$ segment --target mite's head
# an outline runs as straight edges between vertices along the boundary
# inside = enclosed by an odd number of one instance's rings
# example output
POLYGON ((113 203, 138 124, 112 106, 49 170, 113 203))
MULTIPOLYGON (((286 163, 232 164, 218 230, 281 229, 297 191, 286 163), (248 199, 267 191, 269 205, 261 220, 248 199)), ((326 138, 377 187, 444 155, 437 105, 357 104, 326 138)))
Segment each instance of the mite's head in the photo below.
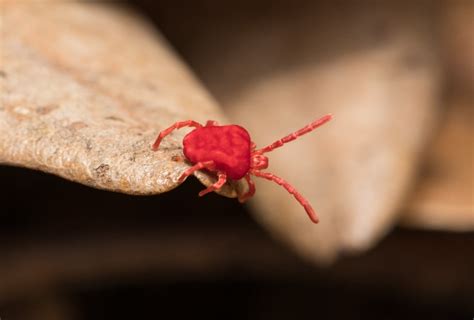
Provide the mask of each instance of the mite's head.
POLYGON ((259 170, 268 168, 268 157, 264 156, 262 153, 257 151, 258 152, 253 152, 251 156, 251 168, 254 169, 259 170))

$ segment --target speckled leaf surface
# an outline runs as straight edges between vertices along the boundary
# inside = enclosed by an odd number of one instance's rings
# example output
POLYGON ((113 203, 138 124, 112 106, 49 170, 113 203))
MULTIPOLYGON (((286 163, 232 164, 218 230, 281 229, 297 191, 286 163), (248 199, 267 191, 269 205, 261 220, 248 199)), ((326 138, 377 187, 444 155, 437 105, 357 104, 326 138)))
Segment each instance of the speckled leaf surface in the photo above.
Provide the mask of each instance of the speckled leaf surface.
MULTIPOLYGON (((191 119, 201 122, 211 119, 226 122, 215 103, 171 50, 157 31, 124 8, 96 3, 50 2, 3 2, 1 11, 0 110, 0 163, 42 170, 94 187, 134 194, 151 194, 165 192, 177 186, 177 178, 190 165, 173 159, 182 154, 181 141, 187 129, 177 131, 163 142, 159 151, 153 152, 150 147, 158 132, 177 121, 191 119)), ((198 172, 201 182, 209 185, 213 178, 198 172)), ((221 192, 228 196, 235 196, 234 188, 227 186, 221 192)))

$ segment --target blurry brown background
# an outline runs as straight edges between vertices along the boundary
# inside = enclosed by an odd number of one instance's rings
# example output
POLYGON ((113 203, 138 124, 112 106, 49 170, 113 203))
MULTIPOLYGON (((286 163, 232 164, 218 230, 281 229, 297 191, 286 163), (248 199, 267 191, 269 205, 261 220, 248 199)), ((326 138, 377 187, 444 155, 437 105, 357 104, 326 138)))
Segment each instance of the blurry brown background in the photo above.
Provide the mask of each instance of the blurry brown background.
POLYGON ((231 119, 248 127, 258 144, 269 142, 327 111, 337 116, 328 131, 323 126, 313 137, 270 158, 270 168, 316 198, 314 205, 326 222, 315 228, 289 195, 263 183, 256 186, 260 197, 243 207, 237 201, 212 194, 201 199, 196 196, 202 186, 193 178, 174 190, 157 196, 139 197, 93 189, 37 171, 5 166, 0 167, 2 208, 0 214, 0 319, 123 319, 153 317, 214 317, 236 319, 288 319, 325 318, 398 319, 402 318, 469 319, 474 316, 473 104, 474 90, 474 12, 472 1, 335 1, 194 1, 140 1, 107 4, 125 6, 150 19, 213 95, 231 119), (388 176, 372 174, 373 164, 368 155, 399 159, 385 168, 388 176), (374 197, 362 190, 380 190, 374 197), (347 161, 360 156, 360 163, 347 161))

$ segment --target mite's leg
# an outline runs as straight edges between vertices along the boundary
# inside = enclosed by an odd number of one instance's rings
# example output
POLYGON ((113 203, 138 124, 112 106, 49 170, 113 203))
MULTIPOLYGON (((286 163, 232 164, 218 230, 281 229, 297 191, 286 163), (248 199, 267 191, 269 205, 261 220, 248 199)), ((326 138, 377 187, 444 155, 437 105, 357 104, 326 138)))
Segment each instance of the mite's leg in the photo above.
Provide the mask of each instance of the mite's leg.
POLYGON ((252 152, 256 149, 256 145, 252 140, 251 142, 251 152, 252 152))
POLYGON ((160 144, 162 139, 169 134, 174 130, 184 127, 188 126, 198 128, 202 127, 202 125, 192 120, 189 120, 185 121, 177 122, 168 128, 160 132, 157 138, 152 147, 154 151, 158 150, 160 144))
POLYGON ((296 189, 287 182, 281 178, 273 174, 259 171, 255 170, 251 172, 256 176, 264 178, 268 180, 273 181, 282 186, 291 194, 293 194, 297 201, 303 206, 307 213, 309 217, 314 223, 318 223, 319 219, 313 209, 309 203, 300 193, 296 191, 296 189))
POLYGON ((285 144, 298 138, 298 137, 310 132, 332 119, 332 115, 329 114, 325 116, 296 131, 269 145, 257 151, 258 152, 264 153, 269 152, 276 148, 280 147, 285 144))
POLYGON ((213 120, 209 120, 207 121, 205 126, 207 127, 212 126, 218 126, 218 122, 213 120))
POLYGON ((246 201, 255 194, 255 184, 251 179, 250 174, 247 174, 245 177, 246 180, 248 185, 248 190, 245 194, 241 195, 238 199, 240 203, 242 203, 246 201))
POLYGON ((205 168, 209 170, 213 170, 214 168, 214 162, 212 161, 208 161, 204 162, 199 162, 192 167, 188 169, 182 173, 178 180, 179 182, 183 182, 186 178, 194 173, 194 172, 202 169, 205 168))
POLYGON ((199 196, 203 196, 208 193, 211 192, 218 190, 225 184, 227 180, 227 176, 226 173, 222 172, 218 172, 218 181, 216 182, 212 185, 205 189, 200 192, 199 191, 199 196))

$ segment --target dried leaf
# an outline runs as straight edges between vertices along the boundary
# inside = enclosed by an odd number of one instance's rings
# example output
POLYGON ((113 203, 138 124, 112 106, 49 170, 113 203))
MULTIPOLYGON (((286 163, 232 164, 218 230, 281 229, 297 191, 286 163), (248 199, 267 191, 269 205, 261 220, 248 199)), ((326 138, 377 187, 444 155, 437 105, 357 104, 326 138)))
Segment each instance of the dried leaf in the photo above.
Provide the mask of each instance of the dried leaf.
POLYGON ((467 231, 474 229, 474 156, 473 152, 474 140, 474 49, 472 34, 474 27, 474 1, 451 1, 443 3, 440 24, 442 47, 450 82, 451 95, 446 103, 448 108, 437 131, 436 138, 430 146, 420 179, 417 185, 413 196, 408 201, 403 222, 407 225, 424 228, 431 228, 445 230, 467 231))
POLYGON ((474 140, 474 122, 473 103, 468 100, 457 99, 451 102, 447 113, 443 118, 439 133, 428 153, 428 158, 424 166, 424 174, 419 182, 412 198, 407 205, 407 213, 404 217, 405 223, 413 226, 446 230, 474 230, 474 156, 473 152, 474 140))
POLYGON ((440 22, 439 30, 440 29, 441 46, 446 64, 446 68, 449 73, 451 85, 457 89, 465 90, 472 97, 474 94, 474 41, 473 37, 474 27, 474 1, 457 0, 441 2, 443 5, 441 9, 440 22))
MULTIPOLYGON (((359 2, 340 9, 336 7, 306 8, 290 16, 277 14, 255 24, 249 24, 239 33, 212 42, 213 59, 197 62, 212 91, 223 103, 232 118, 249 129, 257 146, 264 146, 327 113, 334 113, 334 120, 314 133, 271 153, 269 171, 286 179, 308 198, 320 215, 321 221, 319 225, 312 224, 299 204, 279 186, 265 181, 258 181, 256 198, 251 203, 256 207, 256 216, 276 234, 290 243, 305 256, 320 262, 333 260, 341 251, 357 251, 369 248, 389 230, 397 219, 398 209, 413 176, 421 150, 434 123, 439 86, 439 73, 436 55, 429 30, 430 19, 423 4, 409 5, 388 5, 375 8, 359 2)), ((203 41, 205 47, 212 41, 203 41)))
MULTIPOLYGON (((158 152, 152 152, 150 147, 158 132, 179 120, 193 119, 202 123, 209 119, 225 121, 217 106, 186 68, 176 57, 159 34, 125 9, 94 3, 59 2, 55 3, 32 2, 28 3, 4 2, 2 10, 2 28, 0 72, 0 163, 22 166, 46 171, 94 187, 134 194, 149 194, 165 192, 177 186, 177 178, 190 165, 172 159, 182 154, 180 141, 187 130, 182 130, 166 139, 158 152)), ((199 178, 208 186, 214 179, 199 172, 199 178)), ((235 188, 227 186, 221 192, 228 196, 235 196, 235 188)))

